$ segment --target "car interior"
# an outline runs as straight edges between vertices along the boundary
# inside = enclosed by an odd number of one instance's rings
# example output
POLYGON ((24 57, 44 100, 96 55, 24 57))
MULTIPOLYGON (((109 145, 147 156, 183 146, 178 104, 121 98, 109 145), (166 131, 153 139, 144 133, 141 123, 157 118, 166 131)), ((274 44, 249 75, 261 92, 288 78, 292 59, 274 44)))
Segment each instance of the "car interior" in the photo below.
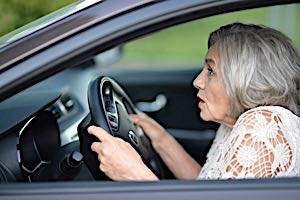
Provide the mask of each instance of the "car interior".
POLYGON ((300 49, 299 26, 296 26, 299 20, 299 4, 266 7, 228 13, 196 20, 174 26, 128 42, 108 50, 90 59, 76 64, 72 67, 62 71, 8 98, 0 103, 1 122, 0 127, 0 182, 27 182, 56 181, 109 180, 98 168, 99 164, 96 155, 91 151, 90 146, 95 139, 87 134, 87 126, 94 124, 99 125, 115 136, 120 137, 131 144, 139 153, 145 162, 156 175, 162 179, 175 179, 174 175, 167 168, 153 149, 149 140, 142 130, 130 121, 129 114, 143 111, 162 125, 184 148, 202 166, 220 124, 201 120, 197 106, 196 91, 192 84, 193 79, 201 72, 203 59, 207 49, 207 40, 210 32, 226 23, 239 22, 262 24, 273 27, 285 33, 291 38, 298 49, 300 49))

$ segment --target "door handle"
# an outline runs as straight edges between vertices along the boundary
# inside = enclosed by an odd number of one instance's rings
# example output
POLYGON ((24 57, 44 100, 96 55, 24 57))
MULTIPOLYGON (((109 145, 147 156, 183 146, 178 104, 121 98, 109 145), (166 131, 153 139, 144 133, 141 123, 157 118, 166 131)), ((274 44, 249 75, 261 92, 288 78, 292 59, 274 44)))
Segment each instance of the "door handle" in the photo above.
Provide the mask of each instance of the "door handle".
POLYGON ((140 111, 145 112, 157 112, 164 108, 165 107, 167 103, 167 99, 166 95, 162 94, 158 94, 155 99, 154 101, 150 102, 138 102, 137 101, 136 106, 140 111))

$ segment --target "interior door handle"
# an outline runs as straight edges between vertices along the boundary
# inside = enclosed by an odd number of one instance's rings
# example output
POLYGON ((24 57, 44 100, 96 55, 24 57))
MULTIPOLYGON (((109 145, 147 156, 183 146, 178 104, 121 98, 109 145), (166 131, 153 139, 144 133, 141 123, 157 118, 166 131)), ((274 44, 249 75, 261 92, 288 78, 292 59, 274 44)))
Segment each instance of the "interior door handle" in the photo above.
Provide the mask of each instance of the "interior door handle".
POLYGON ((167 99, 166 95, 162 94, 158 94, 155 99, 154 101, 150 102, 138 102, 137 101, 136 106, 140 111, 145 112, 157 112, 164 108, 165 107, 167 103, 167 99))

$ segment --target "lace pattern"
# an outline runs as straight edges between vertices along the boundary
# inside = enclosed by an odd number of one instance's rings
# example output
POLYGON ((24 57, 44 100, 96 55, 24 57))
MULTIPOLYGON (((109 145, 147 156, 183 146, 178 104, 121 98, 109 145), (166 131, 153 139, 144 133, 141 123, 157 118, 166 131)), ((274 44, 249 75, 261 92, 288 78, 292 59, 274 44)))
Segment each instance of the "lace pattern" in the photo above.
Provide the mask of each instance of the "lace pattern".
POLYGON ((288 110, 278 106, 262 106, 250 110, 242 114, 237 121, 232 130, 228 132, 225 131, 221 132, 219 130, 213 144, 207 156, 207 162, 203 167, 199 175, 198 179, 219 179, 252 178, 261 178, 287 176, 300 176, 300 147, 296 147, 300 142, 300 118, 295 115, 288 110))

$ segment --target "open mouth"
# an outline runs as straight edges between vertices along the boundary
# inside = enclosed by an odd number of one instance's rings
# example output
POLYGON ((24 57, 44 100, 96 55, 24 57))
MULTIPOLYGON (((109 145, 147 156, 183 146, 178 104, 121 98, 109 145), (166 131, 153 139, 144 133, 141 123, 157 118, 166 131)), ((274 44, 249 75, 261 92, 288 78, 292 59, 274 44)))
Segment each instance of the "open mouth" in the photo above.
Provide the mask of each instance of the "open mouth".
POLYGON ((198 96, 199 98, 199 102, 198 107, 201 108, 201 104, 202 106, 205 102, 203 99, 198 96))

